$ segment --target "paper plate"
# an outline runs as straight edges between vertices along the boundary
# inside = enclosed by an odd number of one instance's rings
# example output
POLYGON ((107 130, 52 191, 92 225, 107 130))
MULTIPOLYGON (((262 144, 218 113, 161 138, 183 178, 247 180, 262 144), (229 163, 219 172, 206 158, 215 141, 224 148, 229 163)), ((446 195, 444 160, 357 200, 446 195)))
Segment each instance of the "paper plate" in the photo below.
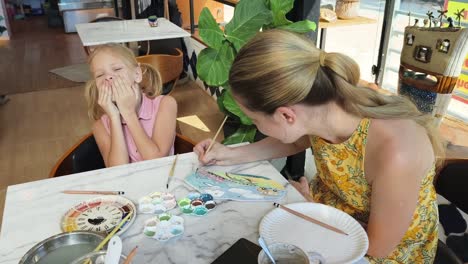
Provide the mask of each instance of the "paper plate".
POLYGON ((368 240, 366 232, 356 220, 349 215, 335 208, 325 205, 317 203, 296 203, 286 205, 287 207, 346 232, 348 236, 337 233, 305 220, 290 213, 280 208, 276 208, 267 214, 262 220, 260 224, 260 234, 268 244, 279 242, 287 243, 295 245, 307 252, 316 252, 320 254, 327 260, 327 264, 341 263, 353 263, 361 259, 367 251, 368 247, 368 240))
POLYGON ((121 196, 116 196, 106 195, 83 202, 73 207, 66 213, 62 219, 62 231, 69 232, 79 230, 90 231, 104 233, 110 233, 131 211, 133 213, 129 220, 123 225, 117 233, 117 235, 121 234, 134 222, 137 213, 135 205, 128 199, 121 196))

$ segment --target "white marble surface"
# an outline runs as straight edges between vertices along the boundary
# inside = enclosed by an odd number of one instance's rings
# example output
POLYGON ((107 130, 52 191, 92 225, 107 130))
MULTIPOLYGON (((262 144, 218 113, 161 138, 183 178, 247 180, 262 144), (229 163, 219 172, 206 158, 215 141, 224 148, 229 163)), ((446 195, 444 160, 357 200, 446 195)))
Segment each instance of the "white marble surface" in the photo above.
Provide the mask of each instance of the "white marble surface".
POLYGON ((91 23, 77 24, 76 27, 80 38, 84 46, 90 46, 108 43, 120 43, 140 41, 166 39, 186 37, 190 37, 190 34, 181 28, 164 18, 158 18, 158 27, 150 27, 146 19, 115 21, 96 23, 91 23))
MULTIPOLYGON (((60 192, 67 189, 78 190, 125 190, 125 196, 136 203, 139 198, 154 191, 164 191, 169 170, 174 157, 165 158, 106 169, 16 185, 8 187, 2 228, 0 238, 0 263, 4 264, 17 263, 26 252, 37 243, 46 238, 61 232, 60 225, 61 219, 68 209, 85 200, 95 197, 97 195, 76 195, 64 194, 60 192)), ((139 249, 133 263, 209 263, 215 259, 240 238, 244 237, 255 242, 258 237, 258 226, 263 216, 274 208, 270 202, 246 202, 224 201, 218 203, 217 208, 204 217, 199 217, 183 215, 185 221, 185 232, 182 236, 166 242, 160 242, 147 237, 142 234, 144 222, 153 215, 139 214, 133 224, 122 236, 124 254, 128 254, 133 247, 138 245, 139 249)), ((300 202, 304 200, 296 190, 289 185, 273 166, 267 162, 258 162, 237 166, 222 168, 225 170, 269 176, 287 185, 288 195, 280 202, 285 203, 300 202)), ((174 177, 171 181, 170 191, 179 198, 194 190, 183 182, 184 177, 197 168, 198 162, 194 153, 179 155, 174 177)), ((174 208, 171 213, 180 215, 179 208, 174 208)))

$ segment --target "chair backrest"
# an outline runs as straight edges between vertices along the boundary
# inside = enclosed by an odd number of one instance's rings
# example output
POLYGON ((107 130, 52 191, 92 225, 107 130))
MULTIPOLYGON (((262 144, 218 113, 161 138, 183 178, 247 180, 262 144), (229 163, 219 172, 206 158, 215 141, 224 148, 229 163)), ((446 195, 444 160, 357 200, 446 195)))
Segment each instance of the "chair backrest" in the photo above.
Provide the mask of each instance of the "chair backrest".
POLYGON ((58 161, 51 171, 48 177, 57 177, 77 173, 104 168, 105 168, 104 162, 92 133, 90 133, 83 137, 62 156, 58 161))
MULTIPOLYGON (((51 171, 49 175, 50 178, 94 170, 105 168, 105 164, 102 157, 94 137, 92 133, 85 136, 81 139, 73 146, 60 158, 51 171)), ((176 134, 176 138, 174 144, 174 150, 175 154, 180 154, 192 152, 195 144, 191 139, 179 134, 176 134)))
POLYGON ((194 147, 196 143, 194 142, 189 138, 179 134, 177 134, 176 137, 174 144, 174 153, 176 154, 180 154, 192 152, 194 147))
POLYGON ((183 54, 181 50, 176 48, 174 50, 176 54, 153 54, 142 56, 137 57, 137 61, 140 63, 146 63, 151 65, 158 70, 161 75, 162 80, 163 84, 167 83, 174 80, 177 80, 183 70, 183 54))

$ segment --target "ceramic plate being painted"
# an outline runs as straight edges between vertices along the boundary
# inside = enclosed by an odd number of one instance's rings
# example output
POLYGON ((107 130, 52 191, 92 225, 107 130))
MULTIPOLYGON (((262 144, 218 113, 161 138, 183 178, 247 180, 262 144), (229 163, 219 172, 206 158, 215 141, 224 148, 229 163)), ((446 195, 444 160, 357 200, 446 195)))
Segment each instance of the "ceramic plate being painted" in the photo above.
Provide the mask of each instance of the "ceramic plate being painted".
POLYGON ((117 233, 117 235, 121 234, 134 222, 136 215, 136 208, 132 201, 121 196, 113 196, 108 195, 99 197, 80 203, 69 210, 64 216, 62 220, 62 231, 69 232, 79 230, 106 233, 111 232, 131 211, 133 213, 129 220, 123 225, 117 233))

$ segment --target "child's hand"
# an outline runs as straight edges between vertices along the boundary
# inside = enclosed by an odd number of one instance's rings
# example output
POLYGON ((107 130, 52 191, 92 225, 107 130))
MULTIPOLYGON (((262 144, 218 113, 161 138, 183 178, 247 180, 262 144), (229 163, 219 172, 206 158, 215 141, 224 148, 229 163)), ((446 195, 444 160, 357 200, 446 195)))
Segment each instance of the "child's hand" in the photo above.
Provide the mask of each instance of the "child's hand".
POLYGON ((112 90, 114 94, 114 98, 120 112, 124 118, 136 113, 137 109, 138 89, 128 81, 120 76, 117 76, 113 83, 112 90))
POLYGON ((111 118, 119 117, 120 115, 119 111, 115 104, 112 101, 112 91, 110 85, 106 82, 103 86, 99 87, 98 88, 98 103, 105 112, 111 118))

